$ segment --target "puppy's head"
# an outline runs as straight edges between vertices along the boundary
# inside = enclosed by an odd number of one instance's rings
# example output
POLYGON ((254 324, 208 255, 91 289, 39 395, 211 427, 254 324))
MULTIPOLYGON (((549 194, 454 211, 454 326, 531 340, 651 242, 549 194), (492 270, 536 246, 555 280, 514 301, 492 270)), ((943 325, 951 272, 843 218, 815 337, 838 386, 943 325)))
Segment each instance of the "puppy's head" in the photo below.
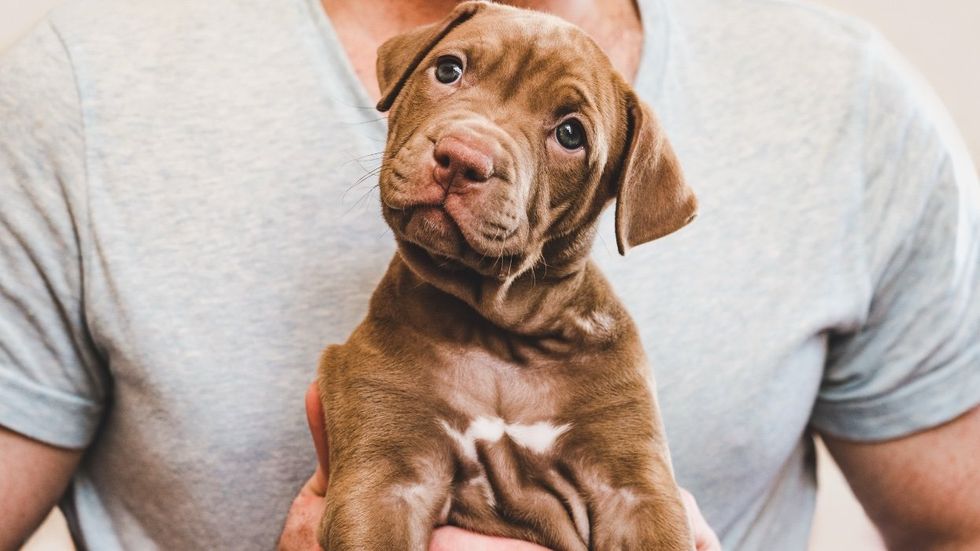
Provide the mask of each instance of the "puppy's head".
POLYGON ((599 213, 607 203, 616 198, 616 239, 621 255, 631 247, 671 233, 688 223, 696 213, 696 198, 684 182, 677 159, 648 107, 642 103, 594 42, 581 30, 554 17, 478 1, 460 4, 445 20, 392 38, 379 49, 377 72, 382 95, 377 109, 390 112, 388 141, 379 180, 384 215, 402 246, 418 248, 442 265, 461 265, 488 277, 504 279, 538 265, 561 266, 587 258, 599 213))

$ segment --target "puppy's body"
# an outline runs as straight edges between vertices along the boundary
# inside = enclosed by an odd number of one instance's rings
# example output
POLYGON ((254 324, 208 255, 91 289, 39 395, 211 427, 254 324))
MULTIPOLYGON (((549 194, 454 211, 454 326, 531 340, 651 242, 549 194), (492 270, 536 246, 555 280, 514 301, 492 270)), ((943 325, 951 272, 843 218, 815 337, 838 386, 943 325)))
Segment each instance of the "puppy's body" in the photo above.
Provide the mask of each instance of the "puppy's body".
POLYGON ((388 148, 381 178, 383 210, 399 241, 399 251, 373 297, 368 316, 344 345, 329 347, 322 357, 320 383, 330 447, 330 485, 320 539, 325 549, 425 549, 433 526, 447 523, 490 534, 532 541, 553 549, 690 549, 691 542, 648 376, 647 365, 634 324, 588 256, 598 214, 612 197, 617 197, 617 239, 622 250, 672 231, 692 218, 695 203, 653 121, 594 45, 579 32, 546 16, 478 3, 462 4, 446 21, 385 45, 379 61, 379 78, 386 93, 380 108, 392 107, 388 148), (547 67, 561 88, 542 99, 500 86, 539 60, 534 53, 562 57, 564 44, 579 49, 547 67), (569 116, 579 117, 589 146, 554 136, 569 116), (610 78, 585 90, 573 78, 579 60, 597 60, 594 67, 577 68, 584 78, 610 78), (506 48, 517 45, 529 50, 515 67, 506 48), (449 82, 457 68, 448 57, 465 64, 469 73, 449 82), (639 184, 641 177, 658 179, 659 189, 639 184), (481 32, 475 23, 486 24, 494 33, 481 32))
POLYGON ((538 542, 553 549, 687 549, 686 522, 673 483, 635 328, 601 276, 591 264, 567 286, 568 302, 547 304, 542 308, 566 311, 540 336, 525 336, 501 330, 463 302, 424 282, 397 256, 372 299, 369 317, 343 346, 330 347, 324 355, 321 382, 331 448, 330 524, 324 535, 325 548, 424 549, 431 526, 448 523, 487 533, 538 542), (356 469, 357 476, 344 476, 334 465, 356 469))

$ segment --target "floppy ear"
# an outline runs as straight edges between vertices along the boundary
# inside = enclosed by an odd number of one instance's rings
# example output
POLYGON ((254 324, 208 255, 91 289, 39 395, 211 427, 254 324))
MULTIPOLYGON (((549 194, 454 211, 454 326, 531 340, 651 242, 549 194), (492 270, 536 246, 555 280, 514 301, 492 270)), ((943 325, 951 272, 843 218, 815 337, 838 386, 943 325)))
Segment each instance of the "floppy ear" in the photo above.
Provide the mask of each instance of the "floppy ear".
POLYGON ((468 20, 488 5, 483 1, 472 1, 460 4, 442 21, 417 28, 389 39, 379 47, 376 65, 376 74, 382 97, 376 106, 381 113, 390 109, 400 91, 420 63, 437 44, 456 27, 468 20))
POLYGON ((687 186, 678 160, 652 111, 631 90, 627 95, 627 143, 619 175, 615 219, 616 240, 619 252, 623 256, 631 248, 672 233, 691 222, 697 214, 697 200, 692 190, 687 186))

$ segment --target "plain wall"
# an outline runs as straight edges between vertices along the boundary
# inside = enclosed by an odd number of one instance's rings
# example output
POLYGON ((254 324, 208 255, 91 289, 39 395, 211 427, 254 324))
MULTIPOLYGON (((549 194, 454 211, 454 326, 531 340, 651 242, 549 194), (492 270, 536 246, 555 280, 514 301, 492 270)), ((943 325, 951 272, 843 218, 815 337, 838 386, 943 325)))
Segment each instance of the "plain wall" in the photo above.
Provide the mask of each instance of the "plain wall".
MULTIPOLYGON (((923 0, 818 0, 817 3, 859 16, 875 24, 924 75, 932 84, 958 124, 975 159, 980 159, 980 32, 980 0, 948 0, 927 2, 923 0)), ((826 453, 821 449, 818 475, 821 482, 817 515, 811 551, 862 550, 882 549, 873 530, 826 453)), ((0 0, 0 51, 15 40, 59 0, 0 0)), ((63 521, 54 516, 28 547, 32 551, 65 549, 71 545, 65 539, 63 521)))

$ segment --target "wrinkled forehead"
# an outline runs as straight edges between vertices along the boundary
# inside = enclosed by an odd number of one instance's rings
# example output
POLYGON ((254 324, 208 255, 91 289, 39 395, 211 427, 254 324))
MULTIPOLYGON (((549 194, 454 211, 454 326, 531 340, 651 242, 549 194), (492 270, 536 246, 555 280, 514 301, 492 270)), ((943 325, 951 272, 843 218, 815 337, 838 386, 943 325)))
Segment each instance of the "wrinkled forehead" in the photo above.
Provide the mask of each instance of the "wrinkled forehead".
POLYGON ((436 56, 455 54, 466 59, 467 73, 474 75, 482 84, 491 84, 498 100, 521 99, 532 110, 561 112, 586 111, 593 113, 613 112, 620 85, 619 79, 605 54, 581 29, 553 16, 506 11, 502 13, 488 13, 475 17, 450 32, 431 53, 436 56))

